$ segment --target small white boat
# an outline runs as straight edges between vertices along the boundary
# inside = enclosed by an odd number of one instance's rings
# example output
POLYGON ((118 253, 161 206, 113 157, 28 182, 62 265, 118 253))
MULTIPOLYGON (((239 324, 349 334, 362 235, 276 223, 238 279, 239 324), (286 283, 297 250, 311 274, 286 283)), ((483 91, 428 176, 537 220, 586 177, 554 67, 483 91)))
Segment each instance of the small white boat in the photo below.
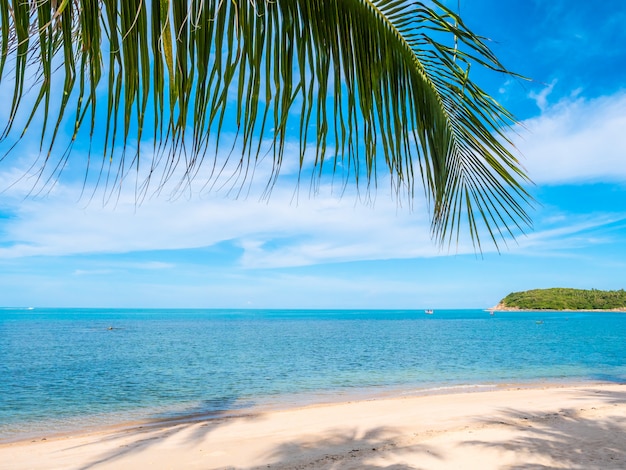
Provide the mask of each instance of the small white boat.
POLYGON ((427 309, 424 312, 426 313, 424 314, 431 315, 435 312, 431 309, 427 309))

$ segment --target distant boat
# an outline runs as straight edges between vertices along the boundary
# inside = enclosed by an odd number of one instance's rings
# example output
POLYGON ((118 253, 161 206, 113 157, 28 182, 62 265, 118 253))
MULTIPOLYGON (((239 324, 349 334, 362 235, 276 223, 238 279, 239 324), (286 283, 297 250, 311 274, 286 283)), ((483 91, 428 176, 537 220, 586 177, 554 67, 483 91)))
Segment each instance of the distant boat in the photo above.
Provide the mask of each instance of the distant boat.
POLYGON ((431 309, 426 309, 425 312, 426 313, 424 314, 431 315, 435 312, 431 309))

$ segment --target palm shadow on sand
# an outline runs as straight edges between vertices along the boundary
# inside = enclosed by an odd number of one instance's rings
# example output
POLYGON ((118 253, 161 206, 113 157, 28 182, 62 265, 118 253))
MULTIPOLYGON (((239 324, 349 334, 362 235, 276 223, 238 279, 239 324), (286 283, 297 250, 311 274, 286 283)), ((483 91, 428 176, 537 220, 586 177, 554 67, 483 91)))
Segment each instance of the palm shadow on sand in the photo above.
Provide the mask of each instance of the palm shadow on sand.
MULTIPOLYGON (((335 432, 326 433, 322 438, 317 436, 284 442, 266 454, 266 463, 260 466, 226 467, 230 470, 257 469, 351 469, 374 470, 418 470, 422 468, 402 463, 390 464, 376 462, 377 457, 383 453, 385 462, 390 458, 402 462, 402 455, 413 454, 428 455, 432 458, 441 459, 440 453, 429 446, 413 442, 415 436, 404 436, 394 428, 382 427, 370 429, 364 432, 341 425, 335 432)), ((186 446, 206 442, 209 435, 221 426, 228 425, 233 420, 263 420, 263 413, 237 416, 217 416, 205 421, 161 423, 149 424, 141 427, 115 433, 99 441, 100 444, 105 441, 115 445, 115 449, 102 454, 87 464, 80 467, 80 470, 98 468, 102 465, 113 468, 117 461, 133 455, 150 451, 152 447, 167 439, 174 439, 186 446), (123 444, 127 432, 133 433, 136 437, 131 444, 123 444)))
POLYGON ((286 442, 277 447, 269 457, 269 461, 273 463, 260 467, 251 467, 255 470, 266 468, 274 470, 314 469, 319 470, 353 469, 366 470, 419 470, 423 468, 405 463, 387 464, 377 460, 378 455, 384 454, 384 461, 395 460, 402 463, 403 456, 427 455, 431 458, 440 459, 444 458, 441 453, 428 445, 414 442, 414 435, 406 436, 393 428, 379 427, 360 434, 357 430, 348 431, 342 429, 321 439, 302 440, 286 442))
MULTIPOLYGON (((481 447, 531 455, 533 459, 551 463, 525 463, 502 467, 507 470, 553 470, 566 468, 572 470, 614 470, 626 468, 626 416, 611 415, 609 408, 608 416, 600 419, 594 416, 595 408, 585 403, 585 396, 581 396, 580 406, 576 408, 561 409, 551 413, 533 413, 523 412, 512 408, 504 410, 497 420, 483 420, 485 426, 513 427, 521 436, 508 441, 490 442, 477 440, 464 442, 464 445, 481 447)), ((607 407, 622 405, 626 402, 626 392, 590 391, 586 397, 601 398, 607 407)))
MULTIPOLYGON (((79 467, 78 470, 85 470, 97 468, 101 465, 115 465, 116 461, 132 455, 150 451, 153 446, 167 439, 180 439, 186 444, 192 445, 201 442, 213 431, 235 417, 239 419, 253 420, 259 418, 260 414, 246 413, 246 407, 253 407, 252 403, 247 403, 242 407, 234 397, 233 399, 223 399, 218 403, 213 402, 200 404, 195 408, 190 408, 183 414, 161 416, 138 425, 130 426, 108 434, 99 439, 96 444, 105 442, 115 446, 115 449, 104 453, 98 456, 92 461, 79 467), (126 444, 126 438, 131 434, 136 436, 130 444, 126 444)), ((93 444, 89 442, 81 447, 87 447, 93 444)))
MULTIPOLYGON (((579 395, 580 404, 574 408, 560 409, 550 413, 526 411, 514 408, 500 409, 492 419, 477 419, 477 424, 484 428, 514 428, 516 437, 510 440, 462 440, 461 446, 496 450, 532 456, 532 462, 500 467, 507 470, 553 470, 566 468, 574 470, 614 470, 626 468, 626 417, 610 414, 610 408, 626 405, 626 392, 588 390, 579 395), (594 417, 594 404, 599 399, 605 409, 601 419, 594 417)), ((278 470, 295 469, 326 470, 349 469, 376 470, 421 470, 420 461, 445 463, 447 450, 428 444, 428 436, 404 433, 394 427, 378 427, 363 430, 338 423, 336 428, 322 437, 313 435, 285 441, 266 452, 263 466, 225 467, 232 470, 265 469, 278 470)), ((130 445, 123 445, 125 432, 121 431, 105 438, 115 445, 115 449, 100 455, 80 469, 91 469, 103 464, 113 468, 119 459, 144 452, 150 452, 151 448, 167 438, 186 446, 204 442, 211 446, 210 434, 236 420, 264 420, 264 413, 244 414, 234 418, 227 412, 211 416, 209 420, 174 421, 170 423, 159 423, 129 430, 137 436, 130 445)))

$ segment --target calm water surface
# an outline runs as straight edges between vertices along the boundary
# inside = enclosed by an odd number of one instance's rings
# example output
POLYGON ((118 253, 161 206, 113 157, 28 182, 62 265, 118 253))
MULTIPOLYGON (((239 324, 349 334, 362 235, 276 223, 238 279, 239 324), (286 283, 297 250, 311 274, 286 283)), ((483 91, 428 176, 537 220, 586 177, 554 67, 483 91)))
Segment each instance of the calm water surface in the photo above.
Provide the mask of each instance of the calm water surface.
POLYGON ((626 313, 571 313, 498 312, 493 316, 482 310, 437 310, 433 316, 421 311, 162 310, 1 309, 0 314, 0 440, 79 427, 140 419, 155 419, 210 415, 253 406, 280 406, 361 394, 375 394, 390 390, 412 392, 446 387, 489 386, 505 383, 548 381, 626 381, 626 313))

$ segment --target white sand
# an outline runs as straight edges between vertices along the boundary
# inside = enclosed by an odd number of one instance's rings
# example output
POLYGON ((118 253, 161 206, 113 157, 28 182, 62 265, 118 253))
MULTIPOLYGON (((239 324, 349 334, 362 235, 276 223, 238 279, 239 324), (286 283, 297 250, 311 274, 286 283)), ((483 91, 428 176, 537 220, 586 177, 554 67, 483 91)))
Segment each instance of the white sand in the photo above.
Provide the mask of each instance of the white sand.
POLYGON ((448 469, 626 469, 626 385, 591 385, 557 386, 442 395, 394 398, 313 406, 303 408, 252 414, 248 416, 155 427, 109 430, 89 434, 60 436, 0 445, 0 469, 250 469, 448 469))

